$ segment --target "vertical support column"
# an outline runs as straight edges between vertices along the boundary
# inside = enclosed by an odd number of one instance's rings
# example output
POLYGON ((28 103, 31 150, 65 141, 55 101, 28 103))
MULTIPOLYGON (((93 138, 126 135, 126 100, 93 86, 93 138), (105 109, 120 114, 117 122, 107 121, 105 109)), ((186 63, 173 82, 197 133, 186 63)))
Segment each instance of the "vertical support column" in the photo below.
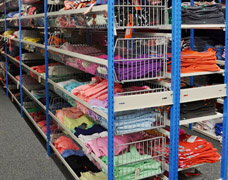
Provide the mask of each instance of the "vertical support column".
POLYGON ((114 0, 109 0, 108 3, 108 180, 114 180, 114 160, 113 162, 114 156, 114 0))
MULTIPOLYGON (((222 180, 227 180, 227 167, 228 149, 228 100, 227 95, 224 99, 223 116, 223 131, 222 148, 222 152, 221 169, 221 176, 222 180)), ((225 27, 225 73, 224 77, 226 86, 228 87, 228 8, 226 8, 225 11, 226 22, 225 27)), ((226 88, 226 96, 228 93, 228 88, 226 88)), ((228 7, 228 1, 226 1, 226 7, 228 7)))
MULTIPOLYGON (((190 46, 193 51, 194 49, 194 29, 190 29, 190 46)), ((194 78, 192 75, 190 78, 190 85, 192 85, 193 87, 194 83, 194 78)), ((191 6, 194 6, 194 0, 191 0, 191 6)), ((189 124, 189 129, 192 130, 192 124, 193 123, 189 124)))
POLYGON ((173 104, 171 108, 171 112, 170 133, 170 145, 169 166, 169 179, 173 180, 177 180, 178 178, 178 160, 179 138, 179 130, 180 108, 180 73, 181 51, 181 1, 179 0, 173 0, 172 3, 172 53, 171 74, 171 88, 173 92, 173 104))
POLYGON ((23 91, 22 84, 23 86, 22 75, 22 46, 21 42, 22 36, 22 31, 21 16, 21 0, 19 0, 19 49, 20 65, 20 91, 21 107, 21 117, 23 117, 23 91))
MULTIPOLYGON (((5 55, 6 69, 6 93, 8 97, 8 64, 7 49, 7 38, 4 38, 5 44, 5 55)), ((4 6, 5 20, 5 33, 7 30, 7 24, 6 17, 7 13, 6 4, 6 0, 4 0, 4 6)))
POLYGON ((49 76, 48 69, 48 52, 47 48, 48 44, 48 25, 47 14, 48 4, 48 0, 44 0, 44 20, 45 30, 44 34, 45 38, 45 80, 46 96, 46 113, 47 129, 47 148, 48 156, 50 156, 50 134, 49 117, 49 85, 48 80, 49 76))

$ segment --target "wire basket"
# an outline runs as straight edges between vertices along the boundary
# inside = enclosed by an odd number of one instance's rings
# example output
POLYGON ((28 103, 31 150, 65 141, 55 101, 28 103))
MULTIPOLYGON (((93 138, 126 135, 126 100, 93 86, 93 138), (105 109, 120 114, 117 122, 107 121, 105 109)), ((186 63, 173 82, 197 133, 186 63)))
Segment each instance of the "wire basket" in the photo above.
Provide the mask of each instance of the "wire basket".
MULTIPOLYGON (((127 39, 123 38, 118 38, 115 43, 114 71, 115 75, 115 82, 121 82, 140 81, 144 80, 165 78, 167 73, 167 62, 166 58, 167 48, 167 42, 168 42, 166 37, 142 37, 138 38, 131 38, 127 39)), ((107 47, 97 47, 86 44, 77 43, 77 41, 74 41, 74 36, 70 41, 61 34, 57 36, 59 43, 60 39, 62 43, 55 44, 50 40, 53 38, 50 37, 49 45, 53 47, 58 48, 64 51, 64 54, 62 54, 49 50, 50 56, 54 58, 58 61, 70 66, 74 67, 88 73, 99 76, 103 78, 107 78, 108 71, 107 69, 107 65, 101 64, 90 61, 83 59, 75 57, 81 55, 85 55, 98 58, 103 62, 107 63, 107 47), (74 52, 74 56, 69 56, 66 52, 74 52)))
POLYGON ((168 21, 167 6, 167 0, 116 0, 114 7, 116 27, 118 29, 129 28, 133 27, 134 28, 154 28, 162 26, 167 25, 168 21))
POLYGON ((165 137, 160 136, 154 137, 147 139, 133 142, 119 145, 116 145, 115 148, 114 153, 119 152, 120 152, 118 156, 114 156, 114 175, 116 180, 123 180, 121 179, 128 180, 137 179, 137 180, 146 178, 161 174, 164 172, 164 168, 165 162, 164 157, 165 137), (155 147, 160 147, 159 150, 155 147))

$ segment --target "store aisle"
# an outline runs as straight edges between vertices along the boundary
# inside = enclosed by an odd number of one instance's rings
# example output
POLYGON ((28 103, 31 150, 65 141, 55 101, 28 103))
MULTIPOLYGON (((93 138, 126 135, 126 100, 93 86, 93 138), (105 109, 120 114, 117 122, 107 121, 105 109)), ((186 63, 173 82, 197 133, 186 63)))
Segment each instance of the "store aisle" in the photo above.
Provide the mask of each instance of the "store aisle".
POLYGON ((55 163, 51 158, 46 155, 46 151, 31 129, 25 121, 25 120, 21 118, 19 113, 14 105, 10 101, 5 94, 2 88, 0 88, 0 153, 0 179, 3 180, 53 180, 51 179, 60 180, 64 180, 66 179, 55 163))

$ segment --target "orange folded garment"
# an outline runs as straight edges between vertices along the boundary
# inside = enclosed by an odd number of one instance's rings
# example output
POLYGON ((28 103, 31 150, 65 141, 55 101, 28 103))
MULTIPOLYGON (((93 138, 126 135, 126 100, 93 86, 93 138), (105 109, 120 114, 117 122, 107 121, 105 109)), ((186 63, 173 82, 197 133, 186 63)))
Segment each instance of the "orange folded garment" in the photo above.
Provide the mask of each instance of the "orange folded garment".
MULTIPOLYGON (((215 51, 211 48, 210 47, 207 51, 201 52, 193 51, 189 49, 186 49, 181 52, 181 73, 204 72, 207 71, 220 71, 220 69, 218 65, 217 67, 216 60, 216 51, 215 51)), ((168 64, 168 72, 171 72, 171 61, 169 61, 168 64)), ((167 56, 172 57, 172 56, 169 52, 167 56)))

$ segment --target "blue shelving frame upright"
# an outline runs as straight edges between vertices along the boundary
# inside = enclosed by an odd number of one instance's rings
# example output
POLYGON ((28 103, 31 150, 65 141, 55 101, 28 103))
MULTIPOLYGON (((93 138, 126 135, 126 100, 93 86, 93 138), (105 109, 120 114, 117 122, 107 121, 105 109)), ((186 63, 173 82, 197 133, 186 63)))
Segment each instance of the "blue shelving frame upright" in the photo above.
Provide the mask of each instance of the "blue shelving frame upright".
MULTIPOLYGON (((227 167, 228 149, 228 97, 226 96, 224 99, 223 116, 223 127, 222 152, 221 169, 221 176, 222 180, 227 180, 227 167)), ((225 72, 224 79, 226 86, 226 94, 227 96, 228 94, 228 56, 228 8, 226 8, 225 11, 225 21, 226 19, 225 26, 225 72)), ((228 7, 228 1, 226 1, 226 7, 228 7)))
POLYGON ((45 82, 46 98, 46 113, 47 129, 47 153, 49 157, 50 155, 50 130, 49 113, 49 85, 48 80, 49 76, 48 67, 48 48, 47 50, 48 42, 48 20, 47 16, 48 8, 48 0, 44 0, 44 31, 45 47, 45 78, 45 82))
POLYGON ((173 104, 171 108, 170 123, 170 146, 169 167, 169 178, 172 180, 177 180, 178 178, 178 160, 179 138, 179 130, 180 108, 180 63, 181 55, 180 57, 181 51, 181 1, 179 0, 173 0, 172 3, 172 50, 171 77, 171 88, 173 92, 173 104))
MULTIPOLYGON (((5 66, 6 70, 6 94, 8 97, 8 64, 7 49, 7 38, 4 39, 5 43, 5 58, 6 68, 5 66)), ((7 30, 7 22, 6 18, 7 12, 6 4, 6 0, 4 0, 4 8, 5 22, 5 33, 7 30)))
POLYGON ((109 0, 108 3, 108 180, 114 180, 114 0, 109 0))
POLYGON ((23 91, 22 84, 23 86, 22 70, 22 42, 21 44, 22 36, 22 31, 21 16, 21 7, 22 5, 21 0, 19 0, 19 49, 20 65, 20 95, 21 111, 21 117, 23 117, 23 91))

